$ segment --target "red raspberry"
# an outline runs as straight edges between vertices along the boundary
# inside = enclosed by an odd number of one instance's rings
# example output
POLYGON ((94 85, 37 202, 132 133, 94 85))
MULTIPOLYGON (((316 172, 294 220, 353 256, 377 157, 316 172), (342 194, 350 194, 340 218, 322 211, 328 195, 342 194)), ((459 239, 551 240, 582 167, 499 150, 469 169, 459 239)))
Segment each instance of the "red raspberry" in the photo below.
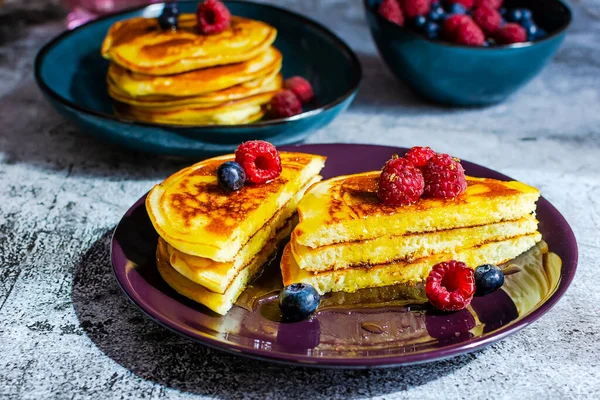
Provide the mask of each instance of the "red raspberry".
POLYGON ((475 0, 475 5, 476 7, 485 6, 498 10, 502 6, 503 2, 503 0, 475 0))
POLYGON ((461 163, 447 154, 437 154, 431 158, 423 169, 423 175, 425 183, 424 192, 425 196, 433 198, 454 198, 466 190, 467 186, 464 170, 461 163))
POLYGON ((235 150, 235 161, 242 166, 246 175, 246 180, 254 184, 266 183, 276 178, 281 174, 282 170, 280 155, 274 146, 268 142, 260 140, 256 140, 243 143, 235 150))
POLYGON ((426 14, 430 11, 431 5, 430 0, 401 0, 402 9, 405 16, 409 18, 413 18, 417 16, 422 16, 426 14))
POLYGON ((425 290, 427 297, 432 305, 436 308, 445 311, 457 311, 466 308, 470 303, 473 297, 475 290, 475 282, 473 270, 469 268, 462 262, 452 260, 447 262, 443 262, 435 265, 430 272, 426 280, 425 290))
POLYGON ((516 23, 507 23, 496 33, 495 37, 497 44, 509 44, 521 42, 526 42, 526 32, 524 28, 520 25, 516 23))
POLYGON ((302 106, 300 101, 296 95, 290 90, 284 90, 279 92, 271 99, 270 106, 271 107, 270 112, 274 117, 279 118, 285 118, 293 116, 302 113, 302 106))
POLYGON ((392 159, 388 160, 383 168, 379 181, 378 196, 382 203, 388 205, 406 206, 417 202, 423 193, 424 182, 422 173, 407 160, 396 156, 392 159))
POLYGON ((483 32, 479 26, 471 20, 465 22, 458 26, 455 36, 455 43, 471 46, 482 46, 485 42, 485 36, 483 32))
POLYGON ((206 0, 198 6, 197 15, 198 28, 201 33, 207 35, 220 33, 229 28, 231 15, 227 7, 219 0, 206 0))
POLYGON ((474 7, 475 0, 448 0, 447 3, 450 4, 454 4, 456 3, 461 4, 468 10, 474 7))
POLYGON ((404 26, 404 15, 400 6, 398 0, 383 0, 383 2, 379 5, 378 9, 378 13, 389 21, 396 24, 400 26, 404 26))
POLYGON ((302 103, 307 103, 314 98, 314 93, 311 84, 307 80, 302 77, 298 76, 293 77, 289 78, 284 82, 284 88, 292 91, 302 103))
POLYGON ((460 14, 453 14, 447 18, 444 22, 442 30, 443 32, 443 36, 448 40, 454 42, 456 38, 456 32, 459 26, 469 21, 472 22, 472 19, 468 15, 460 14))
POLYGON ((430 147, 423 147, 415 146, 410 149, 405 155, 404 157, 416 167, 421 168, 426 165, 428 160, 436 154, 430 147))
POLYGON ((474 10, 473 17, 474 21, 478 24, 485 34, 489 35, 493 34, 499 30, 502 23, 502 18, 499 12, 495 9, 491 8, 487 6, 480 6, 474 10))

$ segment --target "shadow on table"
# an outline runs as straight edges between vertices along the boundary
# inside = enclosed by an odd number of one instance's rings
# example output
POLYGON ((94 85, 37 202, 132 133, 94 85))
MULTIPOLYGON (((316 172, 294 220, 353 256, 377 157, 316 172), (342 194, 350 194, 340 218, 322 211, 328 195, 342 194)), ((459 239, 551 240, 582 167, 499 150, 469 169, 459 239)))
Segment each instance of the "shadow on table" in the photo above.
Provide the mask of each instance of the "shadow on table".
POLYGON ((422 385, 448 374, 466 365, 476 354, 462 356, 449 360, 397 369, 367 370, 324 370, 283 366, 234 356, 208 348, 181 337, 159 326, 144 316, 123 294, 114 277, 110 263, 109 247, 111 231, 107 233, 89 249, 75 269, 72 291, 73 304, 81 326, 92 341, 109 357, 141 378, 181 391, 226 398, 246 396, 262 398, 268 395, 279 398, 285 396, 292 398, 301 394, 305 398, 326 397, 350 397, 382 395, 422 385))

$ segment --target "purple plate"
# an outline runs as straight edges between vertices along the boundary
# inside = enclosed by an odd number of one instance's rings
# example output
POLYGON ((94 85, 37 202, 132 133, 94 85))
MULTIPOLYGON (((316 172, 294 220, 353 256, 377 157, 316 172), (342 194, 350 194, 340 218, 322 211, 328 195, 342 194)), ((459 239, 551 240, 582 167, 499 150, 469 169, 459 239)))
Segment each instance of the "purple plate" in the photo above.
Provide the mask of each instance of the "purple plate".
MULTIPOLYGON (((347 368, 368 368, 406 365, 442 359, 477 350, 520 330, 546 313, 565 293, 575 274, 578 255, 576 240, 565 218, 544 198, 539 199, 537 210, 539 228, 550 252, 545 254, 536 247, 514 261, 519 267, 518 272, 508 275, 503 289, 484 297, 475 297, 469 308, 455 313, 438 313, 426 303, 410 302, 393 297, 407 288, 363 290, 356 294, 335 294, 325 297, 316 316, 310 320, 297 323, 280 323, 274 290, 280 285, 276 259, 258 280, 243 294, 239 303, 225 316, 220 316, 179 295, 164 282, 157 271, 155 260, 157 237, 144 207, 145 196, 132 206, 116 228, 112 241, 111 258, 117 280, 128 297, 147 315, 161 325, 200 343, 232 353, 260 359, 304 366, 347 368)), ((341 144, 283 146, 281 150, 300 151, 328 156, 327 164, 322 173, 324 178, 379 169, 393 153, 403 154, 407 149, 380 146, 341 144)), ((478 165, 462 161, 468 175, 508 180, 507 176, 478 165)))

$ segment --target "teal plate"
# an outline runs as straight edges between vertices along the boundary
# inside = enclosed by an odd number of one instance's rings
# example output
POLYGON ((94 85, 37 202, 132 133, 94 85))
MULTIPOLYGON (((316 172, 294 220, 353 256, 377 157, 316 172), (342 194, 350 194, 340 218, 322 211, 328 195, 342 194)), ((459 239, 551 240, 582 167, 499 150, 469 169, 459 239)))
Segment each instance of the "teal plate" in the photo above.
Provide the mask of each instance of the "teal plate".
MULTIPOLYGON (((157 17, 162 11, 164 4, 154 4, 107 16, 61 34, 41 49, 35 61, 35 78, 41 90, 57 111, 85 131, 100 138, 134 150, 177 156, 204 156, 232 152, 240 142, 253 139, 268 140, 278 146, 301 142, 311 133, 329 123, 350 105, 357 92, 362 73, 358 58, 344 42, 323 26, 305 17, 274 6, 243 1, 225 1, 232 14, 263 21, 277 28, 278 34, 275 45, 283 55, 282 74, 286 77, 297 75, 306 77, 314 87, 316 101, 301 114, 290 118, 258 121, 254 124, 222 126, 206 125, 186 126, 146 123, 120 118, 113 112, 111 100, 107 93, 105 78, 109 62, 100 56, 101 44, 110 26, 120 20, 141 16, 150 18, 157 17)), ((178 2, 182 12, 195 12, 198 1, 178 2)))

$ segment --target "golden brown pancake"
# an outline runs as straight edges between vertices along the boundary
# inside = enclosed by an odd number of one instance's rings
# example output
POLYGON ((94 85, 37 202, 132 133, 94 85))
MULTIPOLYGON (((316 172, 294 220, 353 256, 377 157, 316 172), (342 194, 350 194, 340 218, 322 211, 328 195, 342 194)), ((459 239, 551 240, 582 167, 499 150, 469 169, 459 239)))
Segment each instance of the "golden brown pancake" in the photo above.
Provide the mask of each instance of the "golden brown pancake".
POLYGON ((124 93, 109 80, 108 83, 108 91, 110 96, 116 101, 140 108, 145 109, 174 109, 186 106, 191 106, 200 108, 207 107, 213 107, 224 103, 249 97, 257 94, 279 90, 282 86, 283 80, 277 69, 263 77, 225 89, 197 96, 182 97, 164 96, 153 96, 131 97, 124 93))
POLYGON ((140 121, 154 123, 163 123, 185 125, 229 125, 250 123, 259 120, 264 114, 263 105, 269 102, 277 91, 273 91, 260 94, 210 107, 204 107, 186 106, 164 109, 143 109, 121 103, 115 103, 114 107, 116 114, 124 118, 140 121))
POLYGON ((233 155, 226 155, 206 160, 179 171, 151 190, 146 199, 146 208, 153 225, 160 236, 174 248, 186 254, 207 258, 221 262, 233 261, 243 245, 286 203, 307 183, 315 177, 324 166, 325 158, 317 155, 289 152, 280 152, 282 171, 279 177, 266 184, 246 185, 237 192, 226 194, 219 188, 217 180, 217 169, 224 162, 234 160, 233 155))
POLYGON ((156 18, 133 18, 117 22, 109 30, 102 46, 102 56, 129 70, 150 75, 164 75, 175 74, 203 68, 242 62, 256 57, 270 47, 276 36, 276 29, 263 22, 232 16, 230 28, 218 34, 212 35, 202 35, 196 29, 197 22, 195 14, 182 14, 179 18, 179 28, 173 31, 160 29, 156 18))
POLYGON ((118 87, 120 91, 133 98, 144 96, 164 96, 185 97, 201 95, 221 90, 268 75, 281 68, 282 54, 272 46, 258 56, 250 60, 244 62, 201 69, 175 75, 157 76, 142 74, 130 71, 114 63, 110 65, 108 72, 108 78, 114 86, 118 87))
POLYGON ((322 182, 312 187, 303 198, 298 207, 300 221, 291 238, 304 246, 315 248, 330 244, 377 238, 383 236, 431 232, 440 230, 483 225, 504 221, 516 220, 535 211, 536 202, 540 195, 538 190, 521 182, 511 181, 504 181, 466 176, 468 186, 465 192, 453 199, 439 199, 423 198, 413 205, 407 206, 396 206, 382 205, 377 196, 377 190, 380 170, 352 175, 336 177, 322 182))

